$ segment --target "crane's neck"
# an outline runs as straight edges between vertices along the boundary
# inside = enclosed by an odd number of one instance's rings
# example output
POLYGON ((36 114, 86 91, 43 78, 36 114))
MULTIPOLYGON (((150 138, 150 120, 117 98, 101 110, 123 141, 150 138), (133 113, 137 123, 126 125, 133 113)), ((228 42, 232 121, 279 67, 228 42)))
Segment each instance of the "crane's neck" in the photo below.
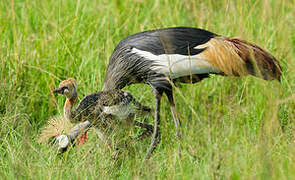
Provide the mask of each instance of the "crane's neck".
POLYGON ((75 102, 77 99, 77 93, 75 93, 71 98, 67 98, 65 102, 64 109, 64 116, 67 120, 72 121, 72 109, 74 106, 75 102))

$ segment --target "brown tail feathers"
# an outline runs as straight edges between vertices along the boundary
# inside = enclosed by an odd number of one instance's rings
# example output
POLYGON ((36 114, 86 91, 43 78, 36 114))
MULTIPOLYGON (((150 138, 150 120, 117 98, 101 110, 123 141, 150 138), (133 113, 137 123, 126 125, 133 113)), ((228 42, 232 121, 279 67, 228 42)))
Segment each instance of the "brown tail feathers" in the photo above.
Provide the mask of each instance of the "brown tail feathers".
POLYGON ((210 64, 219 69, 226 75, 231 76, 241 76, 250 74, 255 76, 260 77, 266 80, 273 80, 275 79, 280 80, 281 72, 281 68, 278 61, 269 53, 256 45, 252 44, 240 39, 217 36, 213 38, 209 41, 201 46, 207 49, 201 53, 204 58, 208 60, 210 64))

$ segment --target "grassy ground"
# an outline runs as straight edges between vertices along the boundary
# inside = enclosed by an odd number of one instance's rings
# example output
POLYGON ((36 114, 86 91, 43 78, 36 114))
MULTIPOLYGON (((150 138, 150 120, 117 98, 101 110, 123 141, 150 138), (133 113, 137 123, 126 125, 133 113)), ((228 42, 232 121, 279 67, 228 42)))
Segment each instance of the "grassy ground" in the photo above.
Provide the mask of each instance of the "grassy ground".
MULTIPOLYGON (((295 179, 295 124, 294 81, 295 33, 295 3, 291 0, 269 0, 223 1, 205 0, 201 1, 187 0, 172 1, 168 0, 157 0, 153 1, 133 0, 120 1, 110 0, 75 0, 50 0, 42 1, 20 0, 0 0, 0 153, 0 177, 6 179, 61 179, 65 178, 82 179, 106 179, 110 178, 129 179, 145 178, 193 179, 295 179), (142 165, 142 161, 149 141, 136 143, 123 152, 119 162, 112 167, 109 166, 111 159, 110 154, 92 131, 90 131, 89 143, 81 147, 73 149, 60 156, 49 145, 36 143, 35 139, 41 128, 51 116, 61 114, 64 98, 54 96, 50 90, 58 86, 59 81, 71 77, 76 78, 79 89, 79 97, 101 89, 108 60, 117 43, 126 36, 144 30, 175 26, 189 26, 203 28, 222 35, 239 37, 255 43, 266 49, 280 60, 283 70, 282 82, 268 82, 252 77, 239 78, 214 76, 194 85, 185 85, 180 89, 176 89, 177 107, 178 115, 183 124, 184 136, 182 142, 178 142, 174 135, 175 129, 166 97, 162 104, 162 141, 150 160, 142 165), (181 154, 177 153, 180 146, 181 154)), ((153 107, 153 98, 150 87, 143 85, 133 85, 127 88, 141 103, 153 107)), ((137 130, 126 132, 126 137, 133 136, 137 130)), ((152 118, 147 119, 152 123, 152 118)))

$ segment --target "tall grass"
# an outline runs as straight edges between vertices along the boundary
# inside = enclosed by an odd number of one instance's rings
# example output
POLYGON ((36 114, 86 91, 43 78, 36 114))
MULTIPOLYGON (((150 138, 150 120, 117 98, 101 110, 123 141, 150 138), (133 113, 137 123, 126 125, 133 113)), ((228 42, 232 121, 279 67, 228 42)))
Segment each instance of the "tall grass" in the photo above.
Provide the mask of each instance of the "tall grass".
MULTIPOLYGON (((20 0, 1 0, 0 5, 0 134, 0 177, 6 179, 61 179, 65 178, 82 179, 105 179, 109 178, 132 179, 142 178, 197 179, 291 179, 295 178, 295 124, 294 81, 295 13, 295 3, 291 0, 271 0, 221 1, 207 0, 203 1, 185 0, 180 1, 164 0, 147 1, 139 0, 102 0, 98 1, 84 0, 52 0, 42 1, 20 0), (174 26, 189 26, 203 28, 222 35, 238 37, 253 42, 266 49, 279 60, 283 68, 282 82, 268 82, 252 77, 239 78, 214 76, 194 85, 185 85, 175 91, 178 116, 183 124, 184 136, 180 143, 174 135, 175 130, 167 99, 162 102, 161 122, 162 140, 149 162, 141 164, 149 141, 139 142, 123 151, 118 163, 110 168, 111 154, 97 138, 94 132, 90 131, 90 142, 81 147, 73 149, 58 157, 55 149, 48 145, 36 143, 35 138, 50 117, 61 113, 64 99, 53 95, 52 90, 60 81, 72 76, 77 80, 79 97, 100 90, 110 55, 118 42, 128 35, 145 30, 174 26), (177 152, 180 145, 181 153, 177 152)), ((150 87, 144 85, 133 85, 126 88, 143 104, 153 107, 153 100, 150 87)), ((134 136, 138 129, 126 133, 126 136, 134 136)))

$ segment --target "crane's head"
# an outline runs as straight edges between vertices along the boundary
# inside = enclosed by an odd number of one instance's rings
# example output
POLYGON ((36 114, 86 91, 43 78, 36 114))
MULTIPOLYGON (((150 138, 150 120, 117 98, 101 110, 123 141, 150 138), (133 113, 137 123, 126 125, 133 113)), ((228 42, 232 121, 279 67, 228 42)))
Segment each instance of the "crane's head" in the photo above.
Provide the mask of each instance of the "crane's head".
POLYGON ((72 78, 68 78, 68 79, 63 81, 60 83, 58 88, 53 90, 54 93, 57 93, 65 96, 69 99, 70 99, 75 96, 77 92, 76 89, 76 84, 74 79, 72 78))

